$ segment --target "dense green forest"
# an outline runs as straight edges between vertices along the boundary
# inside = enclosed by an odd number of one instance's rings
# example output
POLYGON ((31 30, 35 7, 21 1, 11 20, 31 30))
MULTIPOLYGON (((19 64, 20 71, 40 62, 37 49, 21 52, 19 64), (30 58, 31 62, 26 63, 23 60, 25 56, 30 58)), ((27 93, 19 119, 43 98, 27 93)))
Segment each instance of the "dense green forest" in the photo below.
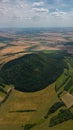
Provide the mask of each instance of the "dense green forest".
POLYGON ((2 81, 6 84, 12 84, 14 85, 16 89, 23 91, 32 92, 40 90, 46 87, 57 79, 64 70, 67 66, 64 60, 65 53, 63 52, 52 52, 54 53, 50 52, 52 53, 38 52, 39 53, 35 52, 37 53, 28 54, 22 57, 15 60, 11 61, 6 64, 5 64, 0 73, 0 78, 4 80, 2 81))

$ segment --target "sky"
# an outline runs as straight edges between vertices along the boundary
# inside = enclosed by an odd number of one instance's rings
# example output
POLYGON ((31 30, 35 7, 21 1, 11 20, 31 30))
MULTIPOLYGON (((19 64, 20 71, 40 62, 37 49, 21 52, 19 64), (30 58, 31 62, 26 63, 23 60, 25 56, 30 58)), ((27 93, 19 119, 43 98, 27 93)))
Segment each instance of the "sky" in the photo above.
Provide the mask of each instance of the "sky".
POLYGON ((0 27, 73 27, 73 0, 0 0, 0 27))

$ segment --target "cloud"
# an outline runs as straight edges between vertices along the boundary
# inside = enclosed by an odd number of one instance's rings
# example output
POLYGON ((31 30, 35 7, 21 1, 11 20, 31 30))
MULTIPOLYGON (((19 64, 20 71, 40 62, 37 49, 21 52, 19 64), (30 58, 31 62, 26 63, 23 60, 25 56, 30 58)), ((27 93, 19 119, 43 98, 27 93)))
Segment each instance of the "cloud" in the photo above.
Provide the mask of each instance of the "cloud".
POLYGON ((62 11, 59 11, 57 8, 55 12, 53 12, 49 13, 53 16, 58 17, 63 17, 64 15, 64 18, 67 13, 62 11))
POLYGON ((6 15, 8 13, 9 9, 4 6, 0 6, 0 16, 1 14, 3 18, 3 15, 6 15))
POLYGON ((35 2, 31 5, 34 6, 40 6, 44 5, 44 2, 42 1, 38 2, 35 2))
POLYGON ((32 20, 32 17, 23 17, 25 21, 26 20, 32 20))
POLYGON ((22 22, 23 24, 23 26, 55 26, 60 25, 58 26, 62 25, 60 24, 65 25, 65 22, 67 26, 68 25, 73 26, 73 0, 67 1, 69 0, 0 0, 0 26, 4 25, 6 26, 10 24, 11 27, 13 23, 16 27, 18 22, 18 26, 22 26, 22 22))
POLYGON ((46 8, 32 8, 33 11, 38 12, 48 12, 50 11, 46 8))
POLYGON ((2 3, 6 3, 10 1, 8 0, 1 0, 2 3))
POLYGON ((22 15, 23 16, 19 15, 13 15, 12 19, 15 20, 27 20, 25 21, 30 20, 32 20, 32 17, 28 17, 30 16, 26 17, 22 15))

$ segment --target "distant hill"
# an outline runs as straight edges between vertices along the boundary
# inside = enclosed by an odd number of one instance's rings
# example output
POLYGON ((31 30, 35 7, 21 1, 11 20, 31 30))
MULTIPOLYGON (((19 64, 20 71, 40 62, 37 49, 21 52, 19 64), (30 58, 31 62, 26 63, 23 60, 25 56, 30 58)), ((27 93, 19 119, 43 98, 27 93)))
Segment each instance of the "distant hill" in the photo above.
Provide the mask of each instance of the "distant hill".
POLYGON ((26 55, 22 57, 11 61, 6 64, 5 64, 0 73, 0 78, 3 79, 4 83, 8 84, 12 84, 16 87, 14 88, 21 91, 32 92, 37 91, 42 89, 46 87, 50 84, 54 82, 58 77, 59 76, 60 76, 63 71, 66 66, 67 68, 67 66, 64 60, 64 56, 65 56, 64 52, 55 52, 57 51, 48 53, 44 52, 40 52, 29 54, 26 55))

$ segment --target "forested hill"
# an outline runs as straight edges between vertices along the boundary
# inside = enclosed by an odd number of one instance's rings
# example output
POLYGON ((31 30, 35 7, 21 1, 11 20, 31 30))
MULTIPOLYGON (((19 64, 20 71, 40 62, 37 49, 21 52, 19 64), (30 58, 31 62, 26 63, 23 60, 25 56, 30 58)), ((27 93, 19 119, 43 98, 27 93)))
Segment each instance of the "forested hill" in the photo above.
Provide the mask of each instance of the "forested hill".
POLYGON ((59 52, 47 53, 43 52, 40 52, 36 53, 28 54, 22 57, 15 60, 13 60, 4 65, 4 66, 1 71, 0 74, 0 78, 4 80, 2 81, 7 84, 13 84, 17 90, 31 92, 37 91, 42 89, 46 87, 57 79, 63 71, 66 66, 67 68, 67 66, 64 60, 64 55, 66 54, 59 52))

